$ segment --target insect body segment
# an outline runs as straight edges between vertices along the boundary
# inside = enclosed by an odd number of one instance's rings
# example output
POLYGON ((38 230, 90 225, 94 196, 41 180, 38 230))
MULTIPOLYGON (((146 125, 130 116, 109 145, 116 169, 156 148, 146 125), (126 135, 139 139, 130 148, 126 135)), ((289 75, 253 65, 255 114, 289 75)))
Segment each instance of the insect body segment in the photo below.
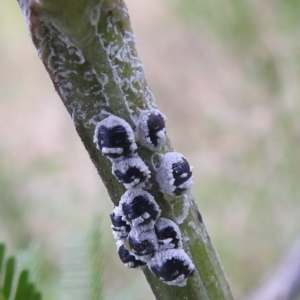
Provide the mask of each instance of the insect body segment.
POLYGON ((149 224, 153 226, 156 221, 160 215, 161 211, 153 196, 146 191, 142 191, 128 190, 121 198, 119 205, 122 209, 124 217, 123 217, 127 222, 133 226, 144 225, 149 224))
POLYGON ((111 221, 112 223, 111 227, 113 231, 113 235, 116 240, 123 239, 127 238, 131 228, 129 224, 125 223, 127 222, 123 220, 123 213, 119 206, 116 206, 113 211, 110 215, 111 221))
POLYGON ((184 250, 180 249, 169 249, 163 251, 157 252, 152 259, 148 262, 148 266, 152 273, 158 277, 165 283, 169 285, 184 286, 186 285, 187 277, 193 275, 194 271, 195 271, 195 267, 191 260, 184 250))
POLYGON ((115 175, 119 182, 123 183, 126 189, 133 189, 142 188, 150 177, 150 173, 149 169, 140 157, 136 156, 130 157, 113 163, 112 169, 112 173, 115 175))
POLYGON ((158 110, 155 109, 151 110, 147 110, 142 112, 139 118, 137 125, 137 131, 141 145, 153 151, 159 151, 166 141, 166 132, 165 125, 166 117, 158 110))
POLYGON ((127 157, 135 152, 137 148, 134 138, 134 134, 132 129, 128 123, 124 120, 116 116, 109 116, 98 123, 96 127, 94 137, 94 141, 97 147, 102 153, 104 155, 112 160, 124 159, 122 158, 127 157))
POLYGON ((160 165, 157 171, 156 177, 156 181, 158 182, 161 192, 173 196, 180 196, 191 187, 193 183, 192 172, 192 168, 187 161, 184 156, 176 152, 169 152, 164 155, 161 159, 160 165))
POLYGON ((147 263, 141 260, 137 259, 136 258, 133 254, 131 254, 129 250, 127 250, 122 241, 117 241, 118 254, 121 260, 124 264, 126 267, 131 268, 143 269, 146 267, 147 263))
POLYGON ((139 226, 137 227, 133 227, 129 234, 128 239, 129 244, 132 252, 135 256, 135 257, 147 262, 156 252, 158 248, 158 244, 157 239, 155 233, 153 229, 148 227, 139 226))
POLYGON ((156 223, 155 226, 155 232, 158 240, 159 248, 160 251, 167 249, 173 249, 182 248, 182 240, 180 231, 178 226, 172 221, 168 219, 164 218, 159 218, 156 223))

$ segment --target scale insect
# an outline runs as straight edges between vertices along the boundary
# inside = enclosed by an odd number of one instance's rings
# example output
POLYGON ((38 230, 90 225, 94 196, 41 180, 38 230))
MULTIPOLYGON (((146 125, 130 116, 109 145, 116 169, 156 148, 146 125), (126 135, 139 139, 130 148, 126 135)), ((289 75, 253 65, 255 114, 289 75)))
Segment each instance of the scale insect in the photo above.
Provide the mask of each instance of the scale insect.
POLYGON ((134 134, 132 129, 128 123, 124 120, 116 116, 111 115, 107 117, 98 123, 95 129, 94 140, 93 140, 97 147, 102 153, 104 155, 111 160, 117 160, 122 159, 131 155, 136 151, 137 147, 134 138, 134 134))
POLYGON ((162 156, 159 167, 157 171, 156 177, 156 181, 158 182, 161 192, 175 197, 180 196, 186 192, 193 184, 192 169, 189 164, 185 157, 179 153, 175 152, 169 152, 162 156))
POLYGON ((155 224, 155 227, 154 227, 156 235, 158 240, 159 250, 160 251, 168 249, 173 249, 182 248, 182 240, 181 233, 179 228, 172 220, 160 217, 155 224))
POLYGON ((189 257, 183 249, 169 249, 163 251, 157 252, 148 263, 148 266, 152 273, 155 275, 167 285, 181 286, 185 286, 187 281, 188 276, 192 276, 196 268, 189 257))
POLYGON ((151 177, 149 169, 140 157, 136 156, 133 157, 125 158, 112 164, 112 172, 120 182, 124 185, 126 189, 136 189, 144 187, 148 179, 151 177))
POLYGON ((124 239, 127 238, 131 228, 129 224, 125 221, 123 219, 124 214, 119 206, 116 206, 113 211, 110 215, 110 218, 112 223, 111 227, 113 232, 113 235, 116 240, 124 239))
POLYGON ((160 215, 161 211, 153 196, 147 192, 142 190, 127 190, 121 198, 119 205, 122 209, 123 213, 123 219, 132 226, 146 225, 153 226, 160 215))
POLYGON ((154 230, 146 226, 139 226, 137 227, 133 227, 130 232, 128 236, 128 241, 131 251, 135 256, 135 257, 144 261, 148 261, 156 252, 158 248, 157 238, 155 234, 154 230))
POLYGON ((129 268, 144 269, 147 265, 147 263, 143 261, 138 259, 127 249, 122 241, 117 241, 116 246, 117 244, 118 254, 120 259, 124 264, 125 266, 129 268))
POLYGON ((153 151, 159 151, 166 141, 166 131, 165 124, 166 118, 160 111, 156 109, 151 109, 153 110, 148 110, 142 111, 138 119, 136 132, 138 135, 140 144, 145 147, 153 151))

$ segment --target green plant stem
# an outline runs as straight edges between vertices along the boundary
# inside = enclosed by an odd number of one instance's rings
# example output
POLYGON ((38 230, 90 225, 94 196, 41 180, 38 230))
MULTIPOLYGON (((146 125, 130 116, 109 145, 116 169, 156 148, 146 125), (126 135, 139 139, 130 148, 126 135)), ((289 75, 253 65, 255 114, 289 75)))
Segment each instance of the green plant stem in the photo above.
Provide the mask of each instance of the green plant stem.
MULTIPOLYGON (((121 0, 40 0, 39 3, 29 0, 19 0, 20 5, 39 55, 53 83, 65 106, 73 120, 75 127, 82 141, 107 189, 113 203, 118 204, 120 198, 125 191, 123 187, 111 173, 111 163, 97 150, 93 141, 93 137, 95 126, 100 119, 108 113, 112 113, 126 120, 134 129, 139 110, 155 107, 154 98, 146 80, 142 65, 137 55, 134 36, 131 29, 126 4, 121 0)), ((165 300, 184 299, 209 299, 214 300, 233 299, 229 286, 217 256, 191 193, 185 196, 167 201, 159 191, 157 184, 152 176, 152 187, 150 191, 162 209, 162 215, 172 219, 179 225, 183 236, 184 248, 191 257, 197 270, 185 287, 177 287, 165 285, 147 270, 144 273, 157 299, 165 300)), ((147 164, 152 172, 154 172, 151 162, 152 151, 139 148, 138 153, 147 164)), ((173 151, 169 141, 161 152, 173 151)))

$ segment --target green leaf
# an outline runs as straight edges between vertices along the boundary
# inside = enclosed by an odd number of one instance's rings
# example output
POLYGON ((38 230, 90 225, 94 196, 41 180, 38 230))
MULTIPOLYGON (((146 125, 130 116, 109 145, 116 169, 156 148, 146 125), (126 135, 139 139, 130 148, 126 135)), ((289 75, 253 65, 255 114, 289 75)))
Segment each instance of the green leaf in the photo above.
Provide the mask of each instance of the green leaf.
POLYGON ((5 248, 4 244, 0 244, 0 273, 1 275, 2 265, 4 260, 5 248))
POLYGON ((91 300, 98 300, 102 299, 102 271, 101 264, 102 260, 101 237, 101 218, 97 216, 94 220, 89 239, 90 261, 91 283, 91 289, 92 291, 91 300))
POLYGON ((34 285, 30 283, 28 283, 26 287, 24 292, 23 299, 25 299, 32 300, 32 299, 34 295, 34 285))
MULTIPOLYGON (((16 260, 14 257, 10 257, 6 262, 5 269, 5 273, 1 267, 5 262, 4 258, 5 250, 5 245, 0 243, 0 274, 3 273, 1 277, 4 277, 4 281, 3 285, 4 286, 0 285, 0 300, 8 300, 14 298, 14 300, 42 300, 41 294, 37 291, 35 286, 33 283, 29 283, 29 271, 22 267, 18 260, 18 269, 16 266, 16 260)), ((34 264, 34 260, 30 263, 34 264)))
POLYGON ((6 299, 9 299, 12 289, 13 280, 15 268, 15 259, 12 257, 10 257, 7 262, 6 264, 5 277, 4 281, 3 294, 6 299))
POLYGON ((3 294, 1 290, 0 292, 0 300, 6 300, 6 299, 3 294))
POLYGON ((29 271, 26 270, 22 271, 19 277, 18 284, 16 289, 16 293, 15 300, 24 300, 28 298, 24 297, 26 294, 26 290, 28 282, 28 272, 29 271))
POLYGON ((24 250, 18 251, 16 257, 18 269, 19 273, 22 269, 23 270, 27 269, 30 275, 30 280, 35 283, 38 283, 40 279, 41 275, 40 270, 41 272, 41 250, 39 244, 34 242, 31 242, 24 250))
POLYGON ((33 297, 32 300, 42 300, 42 297, 40 293, 38 292, 36 292, 33 297))
POLYGON ((100 218, 96 218, 92 228, 89 232, 80 233, 75 236, 73 236, 66 246, 61 264, 61 275, 60 286, 58 295, 58 299, 71 300, 98 300, 102 299, 102 290, 101 247, 101 233, 100 218))

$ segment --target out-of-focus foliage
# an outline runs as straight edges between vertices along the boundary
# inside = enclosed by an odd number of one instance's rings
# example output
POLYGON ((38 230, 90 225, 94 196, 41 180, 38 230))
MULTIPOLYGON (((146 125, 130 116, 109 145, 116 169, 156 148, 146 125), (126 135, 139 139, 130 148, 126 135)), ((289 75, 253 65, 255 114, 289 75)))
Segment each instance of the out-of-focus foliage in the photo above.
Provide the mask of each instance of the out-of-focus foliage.
POLYGON ((29 300, 41 300, 42 297, 36 286, 30 281, 29 276, 30 272, 26 269, 18 268, 14 257, 5 258, 5 245, 1 243, 0 246, 0 300, 20 300, 24 299, 29 300))
POLYGON ((92 300, 99 300, 103 299, 102 290, 102 260, 103 256, 101 246, 101 224, 99 216, 95 220, 91 230, 86 233, 81 233, 71 238, 71 240, 66 244, 63 255, 63 258, 60 264, 60 278, 57 299, 60 300, 81 300, 85 299, 92 300))

